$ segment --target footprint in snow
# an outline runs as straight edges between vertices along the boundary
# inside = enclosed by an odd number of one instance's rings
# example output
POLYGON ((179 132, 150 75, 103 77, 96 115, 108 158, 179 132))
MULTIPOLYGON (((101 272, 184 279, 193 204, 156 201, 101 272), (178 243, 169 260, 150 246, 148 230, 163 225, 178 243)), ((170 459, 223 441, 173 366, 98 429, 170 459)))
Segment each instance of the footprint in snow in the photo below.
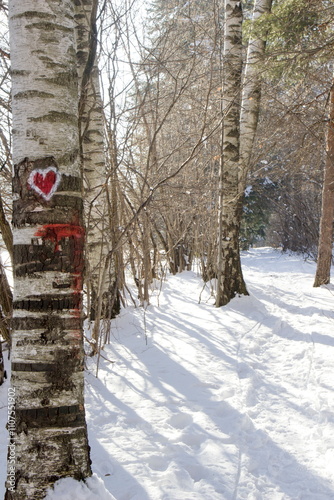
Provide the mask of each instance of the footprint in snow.
POLYGON ((240 362, 238 368, 238 373, 239 379, 243 379, 247 378, 251 376, 251 368, 246 364, 242 362, 240 362))
POLYGON ((151 469, 157 471, 165 471, 168 467, 168 463, 165 457, 163 457, 156 455, 157 456, 153 456, 148 459, 148 464, 151 469))
POLYGON ((205 477, 205 470, 202 466, 194 464, 193 465, 189 464, 190 465, 186 465, 185 468, 194 482, 198 482, 199 481, 205 477))
POLYGON ((173 427, 177 429, 182 429, 186 427, 192 423, 193 421, 192 416, 186 413, 180 413, 173 415, 168 421, 168 423, 173 427))
POLYGON ((195 449, 199 449, 202 444, 205 440, 206 439, 205 435, 194 431, 195 430, 191 429, 185 432, 184 432, 180 439, 183 443, 190 447, 195 449))

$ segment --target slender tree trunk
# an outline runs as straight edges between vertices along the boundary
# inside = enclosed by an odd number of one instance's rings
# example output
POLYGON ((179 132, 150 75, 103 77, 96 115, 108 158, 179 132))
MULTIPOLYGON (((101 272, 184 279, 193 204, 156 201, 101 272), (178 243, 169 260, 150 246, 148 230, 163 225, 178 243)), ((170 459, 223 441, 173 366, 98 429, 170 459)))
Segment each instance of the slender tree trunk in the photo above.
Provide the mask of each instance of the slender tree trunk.
POLYGON ((144 217, 142 221, 141 236, 143 256, 142 265, 142 273, 141 277, 143 289, 143 294, 141 304, 144 306, 149 304, 149 285, 152 281, 152 268, 150 252, 151 247, 150 244, 150 230, 148 217, 144 217))
MULTIPOLYGON (((113 123, 114 129, 107 131, 108 166, 108 188, 107 193, 109 214, 108 219, 110 222, 110 234, 111 248, 113 249, 112 264, 110 278, 109 289, 113 289, 115 300, 112 304, 113 310, 112 317, 116 316, 120 311, 120 291, 123 287, 125 281, 124 268, 125 270, 122 246, 119 244, 121 232, 120 227, 119 200, 119 185, 117 173, 118 163, 117 152, 116 129, 116 125, 113 123)), ((113 112, 115 116, 114 108, 113 112)))
POLYGON ((10 288, 8 282, 3 265, 1 261, 1 255, 0 257, 0 387, 3 383, 5 378, 5 372, 3 354, 2 344, 3 338, 10 345, 10 321, 12 313, 12 293, 10 288))
POLYGON ((217 289, 216 306, 219 307, 226 304, 237 294, 248 294, 244 281, 241 268, 239 244, 240 213, 239 205, 241 194, 239 188, 239 139, 240 105, 242 62, 242 13, 241 2, 236 0, 225 0, 225 25, 223 59, 223 96, 222 100, 223 116, 222 152, 221 157, 219 190, 218 253, 217 289))
POLYGON ((4 366, 3 352, 1 338, 0 341, 0 386, 2 385, 6 376, 4 366))
POLYGON ((6 216, 1 196, 0 194, 0 231, 1 235, 11 259, 13 258, 13 237, 11 228, 6 216))
POLYGON ((96 320, 97 304, 100 295, 103 296, 102 316, 106 318, 114 317, 119 311, 112 313, 111 296, 110 292, 115 278, 114 259, 110 259, 110 266, 107 273, 103 273, 104 265, 108 254, 111 249, 111 233, 107 192, 107 179, 105 149, 103 134, 102 107, 102 101, 99 89, 98 67, 95 65, 86 88, 86 101, 84 105, 86 110, 83 114, 82 129, 82 144, 84 172, 85 206, 85 216, 87 231, 87 257, 88 263, 87 276, 92 301, 90 315, 91 320, 96 320), (101 277, 105 274, 104 281, 101 277))
MULTIPOLYGON (((0 255, 0 336, 10 344, 10 320, 12 316, 12 294, 3 265, 0 255)), ((0 195, 0 232, 11 260, 13 260, 13 237, 11 228, 9 223, 7 220, 3 206, 2 200, 0 195)))
MULTIPOLYGON (((9 5, 9 21, 11 45, 13 123, 14 199, 13 214, 14 236, 14 303, 12 343, 12 387, 16 397, 15 426, 10 444, 15 445, 15 481, 11 475, 7 482, 6 500, 38 500, 44 498, 46 489, 59 478, 69 476, 80 480, 91 475, 84 407, 84 362, 82 322, 82 285, 84 233, 82 217, 83 210, 78 125, 78 88, 76 62, 74 0, 55 2, 44 0, 10 0, 9 5)), ((14 454, 10 448, 9 459, 14 454)))
MULTIPOLYGON (((253 147, 258 123, 261 95, 261 76, 260 72, 265 50, 266 43, 265 39, 251 37, 248 46, 243 84, 240 123, 240 191, 243 192, 245 188, 246 179, 250 164, 253 147)), ((252 22, 257 21, 260 17, 269 13, 271 9, 272 0, 256 0, 253 8, 252 22)))
POLYGON ((314 287, 318 287, 322 285, 330 283, 330 274, 332 258, 333 229, 334 215, 334 79, 333 81, 329 101, 329 116, 326 143, 326 158, 323 185, 322 200, 322 210, 320 224, 320 232, 318 250, 317 268, 314 283, 314 287))
POLYGON ((103 297, 101 315, 105 318, 115 317, 119 311, 119 300, 116 280, 115 258, 107 259, 110 263, 108 271, 104 272, 105 263, 111 247, 111 223, 107 189, 108 189, 103 119, 103 105, 101 96, 96 51, 97 53, 97 40, 96 17, 98 4, 98 0, 77 0, 76 16, 77 28, 78 52, 77 51, 79 79, 81 87, 80 92, 80 127, 81 147, 83 162, 85 219, 87 231, 87 255, 86 278, 87 288, 90 298, 90 308, 89 315, 91 320, 96 320, 99 300, 103 297))
POLYGON ((0 257, 0 334, 4 340, 6 340, 10 345, 10 323, 12 315, 12 306, 13 298, 11 289, 9 285, 7 277, 0 257))

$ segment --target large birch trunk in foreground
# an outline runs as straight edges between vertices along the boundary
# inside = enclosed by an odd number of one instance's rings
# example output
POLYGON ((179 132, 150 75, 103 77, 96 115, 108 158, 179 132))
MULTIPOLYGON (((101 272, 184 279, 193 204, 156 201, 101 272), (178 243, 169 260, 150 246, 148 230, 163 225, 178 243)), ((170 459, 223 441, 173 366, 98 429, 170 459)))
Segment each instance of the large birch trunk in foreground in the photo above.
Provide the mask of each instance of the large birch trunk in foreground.
POLYGON ((223 123, 222 153, 221 158, 219 196, 219 210, 217 290, 216 304, 217 308, 226 304, 237 294, 248 294, 244 281, 241 268, 239 244, 240 215, 239 164, 239 142, 240 136, 239 132, 242 58, 242 13, 241 2, 236 0, 225 0, 225 24, 223 62, 223 95, 222 99, 223 123))
MULTIPOLYGON (((246 179, 250 164, 257 127, 260 107, 261 93, 261 63, 264 57, 266 43, 265 39, 251 37, 249 41, 242 89, 242 96, 240 122, 240 191, 243 192, 245 188, 246 179)), ((256 0, 254 6, 252 18, 252 22, 257 21, 260 17, 269 13, 271 9, 272 0, 256 0)))
POLYGON ((334 213, 334 79, 333 81, 329 101, 329 116, 326 143, 326 158, 323 185, 322 202, 322 210, 320 224, 320 232, 318 250, 317 266, 314 287, 318 287, 324 284, 330 283, 330 274, 332 258, 333 231, 334 213))
POLYGON ((23 500, 36 500, 44 498, 45 490, 59 478, 69 476, 80 480, 91 475, 84 407, 84 383, 82 315, 82 283, 84 232, 82 218, 83 209, 78 126, 78 96, 74 12, 74 0, 55 2, 44 0, 10 0, 9 5, 12 74, 14 189, 13 223, 14 227, 14 300, 12 350, 12 386, 16 396, 15 427, 12 438, 15 445, 15 481, 7 481, 6 499, 23 500))
POLYGON ((100 316, 107 318, 114 317, 119 311, 119 302, 114 258, 107 257, 111 250, 112 232, 110 225, 112 218, 110 200, 108 196, 108 181, 105 148, 103 116, 103 104, 100 90, 99 73, 97 61, 97 37, 96 20, 98 0, 88 0, 84 2, 79 1, 76 8, 77 36, 78 49, 77 53, 80 91, 80 140, 83 163, 84 185, 84 209, 87 234, 86 271, 86 279, 89 302, 89 313, 90 319, 99 321, 100 316))

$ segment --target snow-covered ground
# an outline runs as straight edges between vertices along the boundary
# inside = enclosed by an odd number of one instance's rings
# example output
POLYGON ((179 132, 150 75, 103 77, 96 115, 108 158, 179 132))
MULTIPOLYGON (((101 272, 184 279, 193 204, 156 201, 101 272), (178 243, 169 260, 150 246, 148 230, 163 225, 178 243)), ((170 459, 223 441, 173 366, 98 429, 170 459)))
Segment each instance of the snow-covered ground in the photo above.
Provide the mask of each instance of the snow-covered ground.
MULTIPOLYGON (((114 322, 111 344, 104 349, 96 379, 97 359, 88 358, 86 406, 93 469, 111 495, 103 494, 99 478, 93 477, 89 490, 81 485, 72 488, 71 480, 47 499, 80 500, 102 500, 114 497, 121 500, 333 500, 334 494, 334 286, 313 289, 315 264, 296 256, 286 256, 267 247, 243 253, 243 268, 250 296, 235 299, 227 306, 216 310, 209 289, 205 288, 194 271, 171 277, 154 294, 151 305, 146 309, 128 306, 114 322)), ((6 435, 1 431, 1 476, 0 499, 3 494, 3 485, 6 435)), ((1 428, 4 428, 6 389, 0 388, 1 428)))

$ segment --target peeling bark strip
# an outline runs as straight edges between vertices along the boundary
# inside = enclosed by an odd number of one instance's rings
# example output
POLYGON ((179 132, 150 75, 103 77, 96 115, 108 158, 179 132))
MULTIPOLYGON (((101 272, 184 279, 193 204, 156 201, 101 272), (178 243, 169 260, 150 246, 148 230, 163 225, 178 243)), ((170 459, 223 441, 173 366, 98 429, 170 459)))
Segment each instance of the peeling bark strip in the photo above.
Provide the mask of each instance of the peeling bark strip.
POLYGON ((42 500, 48 488, 59 478, 69 476, 79 480, 91 475, 87 434, 84 413, 84 398, 82 310, 82 285, 84 233, 82 218, 83 211, 78 119, 78 80, 76 67, 75 8, 73 0, 52 1, 46 0, 9 0, 9 21, 12 71, 13 147, 14 177, 13 181, 14 297, 12 348, 12 385, 16 395, 16 414, 17 424, 15 437, 16 453, 15 488, 7 481, 6 500, 42 500))

